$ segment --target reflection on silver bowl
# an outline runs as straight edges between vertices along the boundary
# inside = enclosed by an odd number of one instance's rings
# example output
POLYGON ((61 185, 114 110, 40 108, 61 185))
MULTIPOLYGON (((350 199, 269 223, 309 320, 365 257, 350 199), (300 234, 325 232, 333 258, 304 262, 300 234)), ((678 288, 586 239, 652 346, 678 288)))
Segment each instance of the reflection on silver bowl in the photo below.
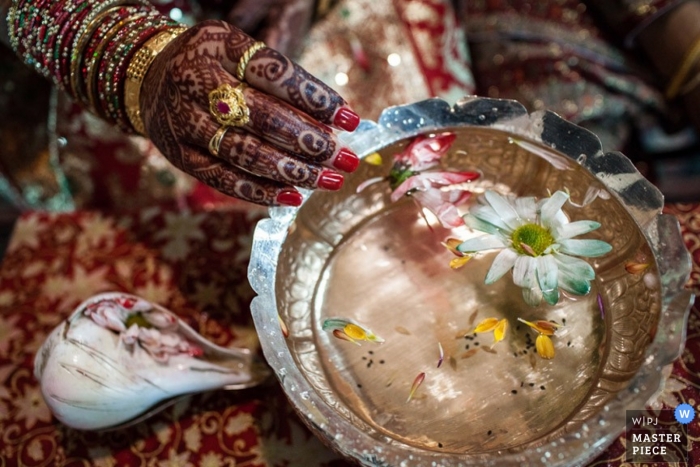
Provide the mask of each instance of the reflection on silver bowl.
MULTIPOLYGON (((529 115, 516 102, 481 98, 465 100, 451 109, 444 101, 432 100, 386 110, 377 124, 365 122, 347 141, 362 157, 378 151, 387 162, 416 135, 448 130, 458 137, 441 164, 451 170, 478 170, 483 175, 469 186, 475 194, 490 188, 507 195, 546 197, 549 191, 568 189, 573 201, 581 202, 593 188, 604 195, 580 209, 565 211, 573 219, 594 219, 603 225, 590 236, 612 244, 613 252, 590 261, 597 274, 591 293, 582 297, 567 296, 555 306, 530 307, 523 302, 520 290, 505 278, 488 287, 483 280, 495 254, 480 255, 458 272, 446 266, 451 256, 439 243, 452 233, 422 214, 409 199, 391 204, 388 188, 378 183, 356 194, 356 187, 368 178, 386 175, 390 167, 365 164, 349 178, 341 192, 312 194, 298 210, 278 208, 256 228, 249 278, 258 295, 251 308, 265 355, 302 418, 316 434, 344 455, 368 466, 393 465, 578 465, 595 456, 624 428, 624 408, 641 409, 660 384, 660 369, 679 354, 691 295, 682 289, 691 265, 674 219, 661 214, 663 196, 620 153, 603 153, 596 136, 547 112, 529 115), (512 326, 510 338, 490 349, 491 336, 463 334, 485 317, 557 320, 566 324, 555 336, 556 359, 543 361, 536 356, 526 326, 512 326), (321 328, 324 320, 337 315, 362 322, 387 341, 381 345, 366 343, 361 347, 335 339, 321 328), (642 274, 631 274, 623 267, 627 261, 645 261, 652 266, 642 274), (425 381, 409 404, 405 399, 418 373, 426 372, 425 381), (436 369, 438 341, 444 349, 446 364, 436 369), (290 331, 286 339, 279 327, 280 317, 290 331)), ((475 234, 464 228, 460 238, 475 234)))

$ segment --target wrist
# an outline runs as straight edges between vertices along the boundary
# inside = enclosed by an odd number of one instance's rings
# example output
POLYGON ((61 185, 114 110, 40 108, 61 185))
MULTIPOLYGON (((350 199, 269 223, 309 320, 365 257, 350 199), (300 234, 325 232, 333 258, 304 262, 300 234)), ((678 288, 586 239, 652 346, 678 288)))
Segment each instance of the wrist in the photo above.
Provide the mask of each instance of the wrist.
POLYGON ((175 27, 164 30, 158 33, 140 45, 134 48, 134 52, 128 63, 125 76, 123 77, 124 83, 124 99, 126 114, 129 122, 134 131, 142 135, 146 133, 141 111, 140 108, 140 98, 144 80, 148 71, 158 55, 177 37, 187 29, 184 27, 175 27))
POLYGON ((700 37, 700 1, 687 1, 682 3, 649 26, 639 34, 638 39, 640 45, 662 78, 667 82, 679 70, 691 49, 700 37))

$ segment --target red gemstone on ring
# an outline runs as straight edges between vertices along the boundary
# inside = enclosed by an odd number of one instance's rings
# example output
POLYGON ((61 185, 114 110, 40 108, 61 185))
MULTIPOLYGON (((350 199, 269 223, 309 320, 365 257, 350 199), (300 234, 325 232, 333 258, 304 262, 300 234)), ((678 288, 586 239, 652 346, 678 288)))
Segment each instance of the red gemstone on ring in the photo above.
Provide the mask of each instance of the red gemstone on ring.
POLYGON ((221 113, 224 114, 228 114, 232 111, 230 107, 227 103, 222 101, 218 101, 216 105, 217 110, 221 113))

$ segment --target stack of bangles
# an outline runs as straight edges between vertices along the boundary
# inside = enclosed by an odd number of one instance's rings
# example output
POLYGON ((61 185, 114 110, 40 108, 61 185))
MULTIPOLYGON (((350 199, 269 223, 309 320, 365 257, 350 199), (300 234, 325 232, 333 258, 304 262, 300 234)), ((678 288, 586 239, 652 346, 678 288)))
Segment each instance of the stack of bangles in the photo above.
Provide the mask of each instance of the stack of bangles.
POLYGON ((666 99, 672 99, 687 94, 700 85, 700 36, 697 37, 684 55, 680 65, 671 78, 665 92, 666 99), (695 70, 695 74, 691 73, 695 70))
POLYGON ((8 29, 12 48, 23 60, 97 115, 126 131, 145 134, 138 103, 141 84, 148 68, 157 54, 186 28, 162 15, 145 0, 13 0, 7 16, 8 29))

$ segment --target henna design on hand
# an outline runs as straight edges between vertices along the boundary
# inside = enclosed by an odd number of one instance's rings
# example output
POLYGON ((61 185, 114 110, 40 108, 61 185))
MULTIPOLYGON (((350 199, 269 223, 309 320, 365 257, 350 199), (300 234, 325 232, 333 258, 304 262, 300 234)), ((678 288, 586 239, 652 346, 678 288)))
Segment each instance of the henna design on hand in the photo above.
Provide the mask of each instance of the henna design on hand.
POLYGON ((265 48, 256 53, 246 69, 246 78, 250 84, 289 103, 293 106, 303 111, 319 121, 328 124, 333 124, 333 118, 337 110, 347 104, 339 95, 292 61, 273 49, 265 48))
MULTIPOLYGON (((235 27, 219 21, 206 21, 182 34, 157 56, 144 80, 140 103, 147 133, 155 144, 174 165, 225 193, 262 204, 272 204, 281 190, 289 190, 287 183, 305 187, 315 187, 322 169, 319 164, 329 164, 338 152, 338 142, 331 130, 304 113, 308 109, 328 120, 344 101, 331 90, 318 88, 315 79, 305 72, 292 79, 301 69, 280 54, 271 55, 278 63, 296 71, 291 76, 281 77, 283 86, 275 92, 293 97, 295 108, 279 99, 249 87, 244 92, 250 112, 250 121, 244 128, 229 129, 223 140, 218 159, 208 155, 206 147, 219 125, 208 112, 208 93, 225 82, 236 87, 238 81, 229 73, 237 66, 239 58, 253 40, 235 27), (293 91, 291 82, 296 82, 300 87, 293 91)), ((270 74, 275 68, 267 58, 270 74)), ((263 49, 264 56, 268 58, 270 49, 263 49)))

